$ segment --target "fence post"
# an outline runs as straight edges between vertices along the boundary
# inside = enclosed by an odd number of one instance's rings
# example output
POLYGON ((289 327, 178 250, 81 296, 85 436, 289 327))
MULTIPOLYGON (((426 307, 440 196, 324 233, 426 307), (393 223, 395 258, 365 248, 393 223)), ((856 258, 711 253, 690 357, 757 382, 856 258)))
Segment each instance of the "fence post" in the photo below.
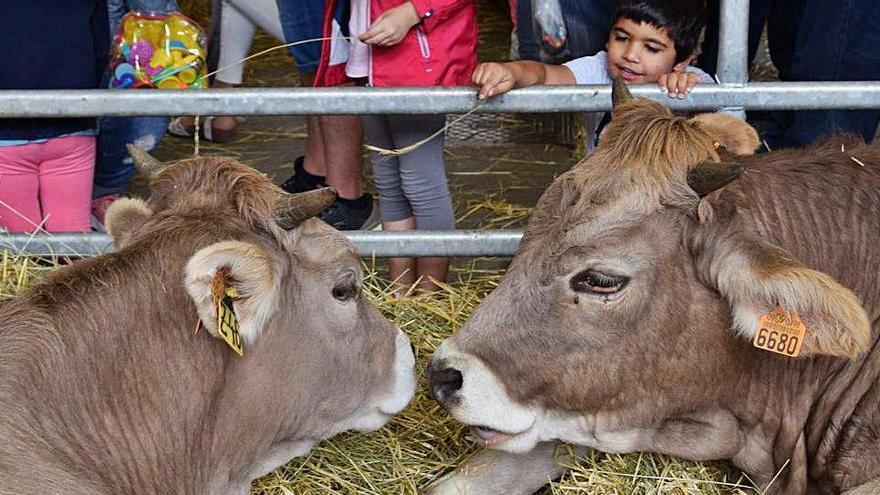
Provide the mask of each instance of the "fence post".
MULTIPOLYGON (((727 86, 742 86, 746 84, 748 77, 748 46, 749 12, 749 0, 721 0, 720 7, 719 44, 718 51, 717 76, 720 84, 727 86)), ((745 120, 745 110, 741 107, 725 107, 720 110, 745 120)))

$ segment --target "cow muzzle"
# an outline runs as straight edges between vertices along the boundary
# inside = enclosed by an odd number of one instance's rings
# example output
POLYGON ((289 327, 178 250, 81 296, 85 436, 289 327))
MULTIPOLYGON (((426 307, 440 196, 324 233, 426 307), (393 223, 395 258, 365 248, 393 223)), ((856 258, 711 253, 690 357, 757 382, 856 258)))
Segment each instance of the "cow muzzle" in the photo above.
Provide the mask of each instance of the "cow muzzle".
POLYGON ((426 369, 427 382, 434 397, 457 420, 471 426, 475 435, 485 446, 515 452, 529 451, 537 443, 539 431, 535 426, 540 413, 538 409, 521 404, 514 400, 492 370, 481 360, 475 356, 459 351, 451 340, 447 340, 436 351, 431 364, 426 369))
POLYGON ((451 400, 454 393, 462 388, 463 380, 462 375, 460 371, 452 367, 448 367, 441 361, 436 367, 432 364, 428 365, 425 371, 429 387, 434 397, 440 404, 445 406, 447 402, 451 400))

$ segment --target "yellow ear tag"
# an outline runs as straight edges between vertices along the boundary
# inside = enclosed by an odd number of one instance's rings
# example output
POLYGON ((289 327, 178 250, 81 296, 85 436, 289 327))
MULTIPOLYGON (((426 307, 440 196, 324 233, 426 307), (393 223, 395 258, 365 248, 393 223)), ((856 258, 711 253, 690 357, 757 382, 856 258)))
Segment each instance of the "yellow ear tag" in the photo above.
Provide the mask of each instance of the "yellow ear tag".
POLYGON ((217 315, 218 319, 217 326, 218 332, 221 337, 239 356, 243 356, 243 341, 240 332, 240 328, 234 311, 233 300, 239 296, 236 289, 232 285, 225 288, 222 298, 217 299, 217 315))
POLYGON ((801 349, 805 334, 806 328, 796 313, 788 313, 778 304, 774 309, 761 317, 753 342, 754 347, 791 357, 797 357, 801 349))

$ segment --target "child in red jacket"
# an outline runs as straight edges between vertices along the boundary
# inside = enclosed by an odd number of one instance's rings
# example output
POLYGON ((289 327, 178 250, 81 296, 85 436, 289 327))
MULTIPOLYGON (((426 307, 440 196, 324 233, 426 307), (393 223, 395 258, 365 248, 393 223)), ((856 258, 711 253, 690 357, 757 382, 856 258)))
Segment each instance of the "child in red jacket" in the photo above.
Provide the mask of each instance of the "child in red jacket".
MULTIPOLYGON (((325 59, 318 72, 316 85, 340 84, 347 80, 361 81, 372 86, 470 86, 471 75, 476 65, 477 29, 474 0, 351 0, 351 13, 347 23, 348 30, 354 38, 346 48, 328 40, 323 51, 325 59), (331 65, 329 61, 347 58, 346 63, 331 65), (347 57, 338 56, 347 48, 347 57)), ((411 152, 397 156, 381 156, 374 152, 371 158, 375 181, 379 194, 383 229, 389 231, 414 230, 451 230, 456 226, 446 177, 443 150, 444 141, 442 134, 411 152)), ((400 149, 423 140, 445 126, 445 115, 398 115, 366 115, 363 120, 365 136, 371 145, 387 149, 400 149)), ((448 258, 424 257, 420 258, 393 258, 389 260, 390 278, 405 286, 417 283, 419 289, 432 291, 438 288, 437 282, 445 281, 449 262, 448 258)), ((335 1, 328 2, 328 23, 325 27, 328 33, 342 30, 338 21, 334 24, 335 1)))

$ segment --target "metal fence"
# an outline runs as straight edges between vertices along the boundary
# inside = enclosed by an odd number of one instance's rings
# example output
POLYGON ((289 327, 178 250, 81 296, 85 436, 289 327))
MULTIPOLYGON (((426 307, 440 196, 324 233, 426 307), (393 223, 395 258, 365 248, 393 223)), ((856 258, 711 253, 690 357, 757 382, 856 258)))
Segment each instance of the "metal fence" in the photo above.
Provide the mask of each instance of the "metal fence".
MULTIPOLYGON (((586 85, 574 87, 534 87, 517 90, 485 102, 476 99, 476 91, 468 88, 301 88, 233 89, 175 92, 156 90, 123 91, 105 90, 0 90, 0 118, 25 117, 134 116, 157 115, 271 115, 417 113, 460 113, 469 111, 514 113, 603 111, 611 108, 610 87, 586 85)), ((745 110, 880 109, 880 81, 846 82, 782 82, 747 83, 748 0, 722 0, 719 33, 718 85, 700 85, 684 100, 671 100, 652 85, 633 86, 632 94, 659 100, 674 110, 721 110, 741 114, 745 110)), ((513 254, 521 236, 521 231, 503 231, 393 232, 346 232, 363 256, 496 256, 513 254)), ((0 235, 0 246, 19 252, 42 254, 88 255, 113 250, 109 240, 104 234, 80 234, 50 235, 0 235)))

